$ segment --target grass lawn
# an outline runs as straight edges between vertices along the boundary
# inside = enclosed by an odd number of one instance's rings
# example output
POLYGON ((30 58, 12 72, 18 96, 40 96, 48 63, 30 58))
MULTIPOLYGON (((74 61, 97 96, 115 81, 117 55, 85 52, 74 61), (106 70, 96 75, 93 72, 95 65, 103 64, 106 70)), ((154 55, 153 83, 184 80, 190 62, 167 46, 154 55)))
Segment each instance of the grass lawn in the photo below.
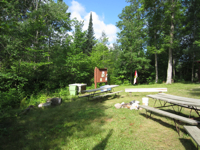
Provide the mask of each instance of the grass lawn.
MULTIPOLYGON (((106 149, 111 150, 134 149, 138 150, 149 149, 164 150, 169 149, 173 150, 196 149, 196 144, 185 131, 181 125, 181 129, 180 138, 176 130, 173 120, 154 114, 153 114, 151 119, 147 119, 145 110, 117 109, 113 106, 117 103, 128 102, 135 100, 142 102, 142 98, 149 94, 157 94, 155 93, 132 93, 132 97, 128 93, 122 92, 117 96, 112 96, 105 98, 88 101, 87 98, 81 98, 73 100, 64 99, 62 104, 56 107, 42 108, 44 109, 35 108, 26 115, 22 115, 15 118, 9 119, 0 124, 1 130, 2 131, 0 139, 0 149, 4 150, 8 149, 13 150, 38 150, 59 149, 57 150, 66 149, 88 150, 106 149)), ((169 94, 200 99, 200 84, 190 84, 177 83, 170 85, 163 84, 128 86, 120 86, 114 89, 115 91, 124 90, 127 88, 157 88, 162 87, 168 89, 168 94, 169 94)), ((183 108, 181 113, 184 115, 189 116, 189 109, 183 108)), ((153 106, 155 100, 149 99, 149 106, 153 106)), ((191 116, 197 116, 193 111, 191 116)), ((168 110, 174 110, 170 107, 167 107, 168 110)))

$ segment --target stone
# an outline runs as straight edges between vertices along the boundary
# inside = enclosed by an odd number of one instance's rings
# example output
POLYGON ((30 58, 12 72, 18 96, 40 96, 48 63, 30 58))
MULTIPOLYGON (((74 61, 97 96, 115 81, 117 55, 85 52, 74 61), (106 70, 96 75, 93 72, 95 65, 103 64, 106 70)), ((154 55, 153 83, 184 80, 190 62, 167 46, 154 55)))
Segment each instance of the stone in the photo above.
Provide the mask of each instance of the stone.
POLYGON ((114 108, 120 109, 121 108, 121 104, 120 103, 116 103, 114 106, 116 107, 114 108))

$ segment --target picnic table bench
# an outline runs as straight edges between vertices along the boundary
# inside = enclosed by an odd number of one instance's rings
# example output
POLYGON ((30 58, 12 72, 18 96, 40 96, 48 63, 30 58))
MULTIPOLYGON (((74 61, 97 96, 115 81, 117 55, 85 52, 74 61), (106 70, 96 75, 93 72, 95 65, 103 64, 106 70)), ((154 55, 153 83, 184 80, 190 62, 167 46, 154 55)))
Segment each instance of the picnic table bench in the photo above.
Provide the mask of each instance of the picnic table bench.
POLYGON ((200 129, 198 127, 194 126, 184 126, 185 129, 196 143, 197 143, 197 150, 200 146, 200 129))
POLYGON ((127 88, 126 87, 125 92, 167 92, 167 88, 127 88))
POLYGON ((191 125, 198 125, 200 122, 196 120, 188 119, 190 118, 185 118, 185 117, 174 114, 161 110, 151 107, 143 105, 139 105, 139 107, 144 108, 146 110, 146 114, 148 110, 150 112, 150 116, 151 118, 151 113, 153 112, 163 116, 165 116, 174 120, 175 125, 178 133, 179 135, 179 127, 177 125, 178 122, 176 121, 180 121, 191 125))
POLYGON ((167 88, 126 88, 125 91, 126 92, 130 93, 131 96, 132 92, 167 92, 167 88))

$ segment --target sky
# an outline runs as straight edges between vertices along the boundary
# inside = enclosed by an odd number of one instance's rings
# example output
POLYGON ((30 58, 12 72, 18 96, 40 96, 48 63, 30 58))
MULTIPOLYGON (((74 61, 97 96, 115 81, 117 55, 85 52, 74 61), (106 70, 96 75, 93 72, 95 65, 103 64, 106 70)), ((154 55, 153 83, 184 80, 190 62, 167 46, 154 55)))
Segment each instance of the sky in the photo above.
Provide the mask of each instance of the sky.
POLYGON ((120 31, 119 30, 116 26, 116 22, 120 21, 119 20, 118 16, 122 11, 123 8, 129 4, 124 0, 76 0, 63 0, 69 7, 68 12, 71 12, 71 18, 77 18, 79 21, 84 20, 84 23, 83 30, 87 30, 88 28, 89 20, 90 16, 90 12, 92 12, 93 26, 94 31, 96 39, 100 38, 102 34, 102 31, 104 31, 109 39, 109 42, 111 45, 116 41, 117 35, 116 33, 120 31))

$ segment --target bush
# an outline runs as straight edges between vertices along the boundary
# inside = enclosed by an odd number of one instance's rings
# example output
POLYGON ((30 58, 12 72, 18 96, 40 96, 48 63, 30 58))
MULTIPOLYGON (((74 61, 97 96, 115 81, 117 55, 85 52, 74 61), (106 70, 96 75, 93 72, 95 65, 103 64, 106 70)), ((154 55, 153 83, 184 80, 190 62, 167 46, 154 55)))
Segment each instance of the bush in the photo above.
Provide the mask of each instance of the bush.
POLYGON ((2 92, 0 90, 0 120, 4 119, 8 117, 9 117, 13 116, 10 114, 10 110, 13 108, 19 107, 20 103, 20 99, 22 95, 19 92, 19 91, 14 88, 10 89, 8 90, 10 91, 2 92))
POLYGON ((131 85, 131 84, 128 80, 124 80, 123 85, 131 85))

